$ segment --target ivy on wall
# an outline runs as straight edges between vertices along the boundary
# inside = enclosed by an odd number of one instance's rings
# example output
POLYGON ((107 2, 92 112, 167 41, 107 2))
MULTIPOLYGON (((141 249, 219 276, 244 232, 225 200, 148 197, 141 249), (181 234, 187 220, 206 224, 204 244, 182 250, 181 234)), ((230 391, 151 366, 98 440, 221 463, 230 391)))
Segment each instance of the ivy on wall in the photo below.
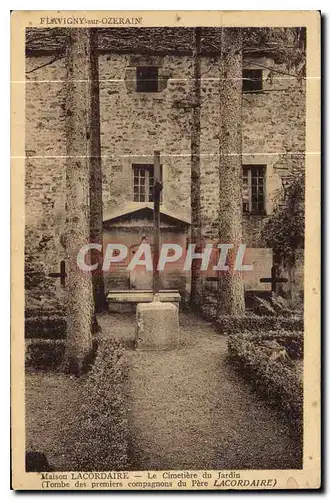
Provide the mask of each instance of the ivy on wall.
POLYGON ((296 250, 304 248, 305 216, 304 202, 305 194, 305 177, 303 172, 296 172, 292 174, 287 187, 279 193, 277 204, 273 214, 269 219, 263 229, 262 236, 265 238, 266 244, 272 248, 277 256, 281 258, 284 262, 290 265, 294 263, 296 250))

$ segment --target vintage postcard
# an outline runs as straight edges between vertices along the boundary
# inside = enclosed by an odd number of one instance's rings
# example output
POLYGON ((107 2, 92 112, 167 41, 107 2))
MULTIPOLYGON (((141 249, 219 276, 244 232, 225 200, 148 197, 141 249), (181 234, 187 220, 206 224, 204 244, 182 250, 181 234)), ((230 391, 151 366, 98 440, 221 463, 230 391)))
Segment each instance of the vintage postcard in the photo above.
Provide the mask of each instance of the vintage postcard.
POLYGON ((320 374, 320 16, 318 11, 163 11, 16 11, 11 14, 12 177, 12 319, 12 488, 19 490, 247 490, 316 489, 321 487, 320 374))

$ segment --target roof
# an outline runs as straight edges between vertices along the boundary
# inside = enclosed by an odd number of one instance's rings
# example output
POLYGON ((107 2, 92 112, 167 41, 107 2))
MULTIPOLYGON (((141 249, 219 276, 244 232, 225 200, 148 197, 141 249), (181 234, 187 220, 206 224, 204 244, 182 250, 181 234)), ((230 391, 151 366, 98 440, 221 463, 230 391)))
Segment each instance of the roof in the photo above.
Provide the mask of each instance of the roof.
MULTIPOLYGON (((98 52, 138 54, 171 54, 192 55, 193 32, 194 28, 190 27, 146 27, 112 28, 95 28, 98 32, 98 52)), ((52 27, 54 28, 26 28, 26 55, 44 55, 57 53, 64 54, 66 47, 66 33, 68 28, 52 27)), ((268 31, 270 40, 261 42, 266 28, 254 28, 253 33, 251 28, 237 28, 244 30, 244 52, 262 53, 266 50, 266 54, 271 57, 274 46, 273 39, 281 29, 272 28, 268 31)), ((220 56, 221 27, 203 27, 201 33, 201 55, 220 56)))
MULTIPOLYGON (((146 209, 153 213, 153 203, 144 203, 130 202, 117 207, 112 208, 104 211, 103 216, 103 222, 114 220, 127 215, 133 214, 146 209)), ((176 214, 162 205, 160 207, 160 214, 164 215, 178 222, 190 225, 191 222, 189 218, 181 215, 176 212, 176 214)))

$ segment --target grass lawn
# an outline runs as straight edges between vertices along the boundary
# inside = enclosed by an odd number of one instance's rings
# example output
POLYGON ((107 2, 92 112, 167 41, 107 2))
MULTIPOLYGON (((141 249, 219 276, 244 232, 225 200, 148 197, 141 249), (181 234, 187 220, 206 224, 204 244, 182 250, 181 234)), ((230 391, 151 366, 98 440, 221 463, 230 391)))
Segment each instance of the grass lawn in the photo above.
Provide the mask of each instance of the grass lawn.
POLYGON ((25 413, 26 417, 26 451, 37 451, 45 453, 51 467, 55 470, 65 470, 69 468, 66 465, 70 459, 71 448, 70 443, 66 443, 65 436, 74 418, 76 418, 80 411, 81 403, 84 399, 83 389, 81 379, 61 373, 49 372, 41 372, 29 370, 26 374, 25 382, 26 394, 26 409, 25 413))
POLYGON ((126 381, 126 359, 124 349, 117 340, 109 338, 99 338, 96 359, 90 371, 78 378, 57 371, 53 372, 34 371, 30 368, 26 373, 26 451, 40 452, 45 454, 52 469, 57 471, 74 470, 123 470, 127 465, 127 420, 126 381))

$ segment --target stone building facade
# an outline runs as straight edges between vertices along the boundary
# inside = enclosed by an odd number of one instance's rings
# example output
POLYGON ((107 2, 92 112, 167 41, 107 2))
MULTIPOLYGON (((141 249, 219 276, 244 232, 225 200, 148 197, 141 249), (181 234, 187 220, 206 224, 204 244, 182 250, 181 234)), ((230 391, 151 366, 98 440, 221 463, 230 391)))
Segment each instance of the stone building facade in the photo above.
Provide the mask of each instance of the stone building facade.
MULTIPOLYGON (((103 173, 103 203, 105 227, 110 227, 115 213, 121 212, 123 217, 128 217, 142 206, 152 207, 149 192, 148 180, 151 176, 154 150, 160 150, 163 182, 162 208, 176 215, 180 226, 190 221, 191 102, 193 81, 193 69, 190 45, 191 33, 181 37, 182 45, 178 44, 171 33, 163 33, 161 46, 140 31, 138 37, 129 39, 128 30, 123 29, 122 39, 117 28, 116 47, 113 40, 101 35, 99 62, 102 169, 103 173), (142 89, 150 77, 157 83, 147 91, 142 89), (146 178, 143 191, 139 186, 138 176, 146 178)), ((34 33, 27 37, 26 56, 26 136, 26 254, 27 270, 37 270, 42 279, 34 278, 27 294, 27 307, 44 307, 61 300, 61 287, 57 280, 46 278, 47 273, 58 270, 60 261, 65 257, 61 239, 65 223, 65 157, 66 153, 65 132, 65 58, 61 57, 54 61, 54 55, 63 41, 63 30, 58 30, 59 38, 46 34, 43 41, 34 38, 34 33)), ((243 130, 243 171, 245 187, 243 195, 243 241, 249 249, 258 249, 256 254, 259 261, 259 276, 270 272, 271 254, 265 247, 260 235, 264 222, 272 213, 278 191, 291 171, 304 168, 305 134, 305 83, 289 73, 286 64, 262 49, 244 53, 243 81, 253 82, 253 89, 244 85, 242 114, 243 130)), ((201 64, 201 200, 203 238, 209 241, 217 241, 219 191, 218 157, 219 149, 219 87, 220 65, 219 55, 207 47, 202 49, 201 64)), ((262 289, 257 275, 249 287, 253 289, 262 289)), ((250 250, 253 259, 254 251, 250 250)))

